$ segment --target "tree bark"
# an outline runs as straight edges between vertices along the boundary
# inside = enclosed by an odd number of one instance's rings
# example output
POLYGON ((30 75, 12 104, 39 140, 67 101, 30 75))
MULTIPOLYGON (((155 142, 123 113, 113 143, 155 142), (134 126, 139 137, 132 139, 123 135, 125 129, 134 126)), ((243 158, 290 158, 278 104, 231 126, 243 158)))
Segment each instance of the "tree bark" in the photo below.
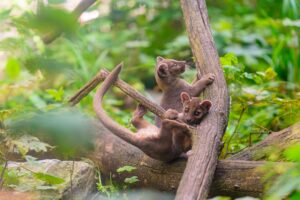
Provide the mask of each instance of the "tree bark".
POLYGON ((181 0, 181 5, 183 12, 187 30, 193 54, 195 58, 197 66, 197 70, 202 74, 213 73, 216 75, 215 82, 204 91, 204 98, 212 101, 213 107, 209 114, 198 127, 192 150, 193 152, 192 156, 188 159, 187 165, 177 192, 176 199, 179 200, 192 200, 196 199, 201 200, 206 199, 208 194, 209 190, 218 161, 218 157, 221 146, 221 140, 227 125, 229 103, 229 99, 226 82, 220 66, 218 54, 215 47, 210 28, 205 0, 181 0))
POLYGON ((297 124, 282 130, 278 132, 274 132, 272 133, 263 140, 260 142, 228 158, 228 159, 233 160, 267 160, 271 153, 274 152, 281 152, 291 145, 295 144, 300 143, 300 123, 297 123, 297 124))
MULTIPOLYGON (((99 122, 95 123, 98 130, 95 142, 96 147, 90 158, 100 170, 102 175, 108 177, 112 176, 116 182, 123 182, 125 178, 134 175, 138 176, 140 181, 135 185, 139 187, 148 187, 166 191, 170 191, 175 192, 179 184, 184 170, 186 166, 186 159, 179 159, 171 163, 166 163, 152 159, 147 156, 137 148, 125 142, 114 135, 104 128, 99 122), (137 168, 131 173, 117 173, 116 170, 124 165, 129 165, 137 168)), ((263 178, 266 172, 258 169, 267 162, 259 161, 223 160, 218 161, 216 170, 210 190, 209 196, 224 195, 235 197, 247 196, 260 197, 263 192, 263 178)), ((277 166, 282 164, 285 168, 291 164, 282 162, 284 163, 276 163, 277 166)), ((292 134, 292 132, 287 132, 287 134, 292 134)), ((300 132, 296 133, 300 136, 300 132)))

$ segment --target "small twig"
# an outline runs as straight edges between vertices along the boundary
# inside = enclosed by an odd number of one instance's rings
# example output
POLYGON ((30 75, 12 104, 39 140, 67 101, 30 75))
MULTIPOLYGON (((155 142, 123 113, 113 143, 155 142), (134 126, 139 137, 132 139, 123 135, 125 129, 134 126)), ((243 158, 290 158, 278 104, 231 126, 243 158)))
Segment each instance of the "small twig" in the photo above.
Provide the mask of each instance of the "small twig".
POLYGON ((235 152, 228 152, 227 155, 234 155, 248 148, 250 146, 247 146, 235 152))
POLYGON ((239 117, 237 124, 234 130, 232 135, 230 137, 227 142, 225 153, 224 158, 226 158, 229 153, 228 154, 229 148, 229 146, 231 141, 237 132, 240 122, 244 113, 246 109, 247 108, 243 106, 242 110, 239 117))
POLYGON ((1 172, 0 181, 0 189, 1 191, 4 183, 4 177, 5 171, 7 167, 8 163, 8 160, 5 160, 4 166, 1 172))
POLYGON ((269 129, 256 123, 254 123, 254 125, 268 132, 269 133, 273 131, 269 129))

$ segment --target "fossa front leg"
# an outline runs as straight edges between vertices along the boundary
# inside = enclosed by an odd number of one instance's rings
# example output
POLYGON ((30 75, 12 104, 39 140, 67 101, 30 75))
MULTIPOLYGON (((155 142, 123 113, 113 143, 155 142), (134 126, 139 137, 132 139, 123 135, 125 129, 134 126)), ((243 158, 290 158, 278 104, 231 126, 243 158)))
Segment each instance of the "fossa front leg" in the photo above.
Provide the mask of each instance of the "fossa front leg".
POLYGON ((200 78, 199 74, 197 74, 197 78, 198 80, 193 83, 190 90, 191 94, 191 96, 199 96, 202 91, 209 85, 214 82, 215 78, 215 75, 211 73, 207 73, 209 74, 206 74, 200 78))

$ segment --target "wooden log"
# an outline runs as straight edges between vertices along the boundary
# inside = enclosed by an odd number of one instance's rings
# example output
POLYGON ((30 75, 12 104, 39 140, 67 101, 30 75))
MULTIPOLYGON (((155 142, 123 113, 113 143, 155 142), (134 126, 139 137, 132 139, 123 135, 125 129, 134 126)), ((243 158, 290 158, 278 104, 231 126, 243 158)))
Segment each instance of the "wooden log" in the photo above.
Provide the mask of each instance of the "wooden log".
POLYGON ((198 127, 192 149, 193 153, 191 157, 189 157, 186 168, 176 195, 176 200, 202 200, 207 198, 217 164, 220 150, 222 137, 225 131, 227 124, 229 108, 229 99, 226 82, 219 62, 219 57, 215 47, 210 28, 205 0, 181 0, 181 5, 190 42, 193 54, 195 58, 197 69, 200 74, 214 73, 216 77, 214 83, 204 91, 204 98, 212 101, 212 108, 209 114, 198 127))
MULTIPOLYGON (((184 170, 186 166, 186 159, 179 159, 171 163, 166 163, 152 159, 147 156, 137 148, 125 142, 114 135, 107 130, 98 122, 96 122, 97 132, 97 136, 95 141, 96 147, 94 152, 90 155, 90 159, 94 161, 95 165, 101 170, 101 174, 109 178, 111 174, 115 181, 123 182, 126 177, 137 175, 140 181, 134 186, 141 187, 148 187, 166 191, 170 191, 175 192, 179 184, 184 170), (131 173, 117 173, 116 170, 124 165, 129 165, 137 168, 131 173)), ((212 184, 210 187, 210 192, 209 196, 224 195, 235 197, 248 196, 261 197, 264 188, 263 185, 263 178, 266 173, 258 168, 262 166, 267 162, 259 161, 222 160, 220 160, 217 165, 216 172, 214 176, 212 184)), ((277 166, 280 165, 287 167, 290 163, 276 163, 277 166)))

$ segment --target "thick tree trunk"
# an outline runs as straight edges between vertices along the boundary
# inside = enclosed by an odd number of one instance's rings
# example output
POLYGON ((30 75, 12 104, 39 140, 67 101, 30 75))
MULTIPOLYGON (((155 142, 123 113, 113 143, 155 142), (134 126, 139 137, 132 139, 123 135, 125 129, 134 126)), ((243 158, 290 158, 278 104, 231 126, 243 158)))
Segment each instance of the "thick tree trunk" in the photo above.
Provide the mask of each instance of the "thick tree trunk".
POLYGON ((272 133, 263 140, 255 145, 244 150, 228 158, 228 159, 233 160, 267 160, 268 156, 273 152, 281 152, 287 148, 289 146, 298 143, 300 143, 300 123, 298 123, 286 129, 285 129, 278 132, 274 132, 272 133))
POLYGON ((197 129, 197 134, 196 134, 192 150, 193 152, 192 156, 188 159, 187 165, 177 192, 176 199, 179 200, 192 200, 197 199, 201 200, 206 199, 214 174, 217 165, 219 152, 221 147, 221 140, 227 125, 229 105, 229 99, 226 82, 219 62, 219 57, 215 47, 210 28, 205 0, 181 0, 181 5, 193 54, 195 58, 198 70, 202 75, 208 73, 214 73, 216 76, 215 82, 204 91, 204 98, 212 101, 213 106, 210 113, 197 129))
MULTIPOLYGON (((105 129, 100 123, 96 123, 97 125, 98 133, 96 141, 96 148, 94 152, 90 157, 95 163, 101 171, 102 175, 109 177, 112 173, 113 178, 117 181, 123 182, 124 178, 129 176, 136 175, 140 180, 136 186, 143 187, 149 187, 161 190, 175 192, 179 184, 186 165, 186 159, 180 159, 171 163, 166 163, 151 159, 135 147, 123 141, 105 129), (116 172, 117 168, 127 165, 136 167, 136 170, 131 173, 124 173, 120 174, 116 172)), ((213 182, 210 188, 210 196, 223 195, 234 197, 246 196, 261 197, 263 190, 263 184, 262 180, 265 173, 257 168, 263 165, 266 162, 231 160, 222 160, 218 162, 216 173, 214 176, 213 182)), ((285 166, 290 165, 287 163, 277 163, 285 166)), ((293 133, 289 132, 286 132, 287 135, 293 133)), ((300 134, 298 131, 298 137, 300 134)))

